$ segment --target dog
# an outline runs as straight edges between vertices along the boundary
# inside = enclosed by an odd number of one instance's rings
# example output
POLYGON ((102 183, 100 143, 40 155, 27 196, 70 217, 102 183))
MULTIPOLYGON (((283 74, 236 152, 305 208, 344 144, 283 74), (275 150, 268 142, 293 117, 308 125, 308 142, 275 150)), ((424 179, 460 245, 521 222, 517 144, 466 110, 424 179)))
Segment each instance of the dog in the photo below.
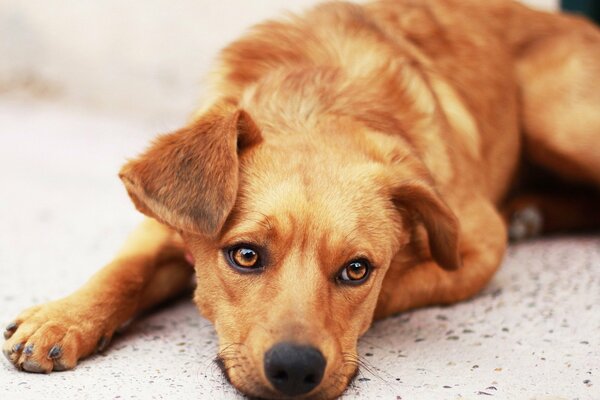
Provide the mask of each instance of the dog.
POLYGON ((114 259, 78 291, 65 298, 26 310, 6 328, 3 352, 17 368, 31 372, 73 369, 79 360, 107 346, 115 330, 138 313, 182 292, 196 269, 195 301, 203 316, 213 322, 220 341, 219 360, 229 381, 245 395, 264 398, 333 398, 341 395, 358 370, 357 339, 378 319, 416 307, 455 303, 472 297, 483 288, 500 265, 507 246, 507 207, 518 203, 509 216, 530 206, 538 225, 564 227, 569 209, 549 193, 530 193, 527 201, 514 203, 512 195, 530 165, 544 170, 561 179, 591 188, 600 187, 600 29, 581 17, 541 12, 508 0, 383 0, 361 5, 339 2, 324 3, 302 15, 261 24, 224 49, 215 68, 212 90, 186 127, 156 139, 146 152, 123 166, 120 176, 136 208, 148 217, 131 236, 114 259))

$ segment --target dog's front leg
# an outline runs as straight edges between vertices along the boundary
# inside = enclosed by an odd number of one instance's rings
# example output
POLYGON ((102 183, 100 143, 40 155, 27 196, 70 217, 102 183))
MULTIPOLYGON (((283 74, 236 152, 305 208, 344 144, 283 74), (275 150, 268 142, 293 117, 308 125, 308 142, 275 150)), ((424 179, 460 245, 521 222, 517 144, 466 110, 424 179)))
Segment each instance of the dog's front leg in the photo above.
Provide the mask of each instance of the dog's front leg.
POLYGON ((32 372, 47 372, 74 368, 78 360, 104 348, 117 328, 140 312, 174 295, 190 284, 192 269, 185 259, 183 244, 177 234, 159 223, 148 219, 130 236, 124 247, 114 260, 92 277, 88 283, 72 294, 62 299, 30 308, 24 312, 6 328, 4 335, 7 340, 3 347, 4 354, 17 368, 32 372))

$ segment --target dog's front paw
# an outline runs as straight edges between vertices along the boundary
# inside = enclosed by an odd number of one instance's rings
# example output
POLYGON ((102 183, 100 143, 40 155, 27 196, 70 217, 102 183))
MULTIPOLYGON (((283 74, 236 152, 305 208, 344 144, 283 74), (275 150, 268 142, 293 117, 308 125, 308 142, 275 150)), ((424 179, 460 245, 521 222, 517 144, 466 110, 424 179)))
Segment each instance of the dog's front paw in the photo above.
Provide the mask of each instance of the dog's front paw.
POLYGON ((14 366, 21 370, 38 373, 48 373, 52 371, 61 371, 74 368, 78 360, 90 354, 96 350, 102 350, 107 344, 110 336, 105 334, 103 325, 95 315, 88 315, 90 310, 84 311, 67 298, 40 306, 33 307, 25 311, 13 322, 6 326, 4 333, 6 341, 3 346, 3 353, 14 366))

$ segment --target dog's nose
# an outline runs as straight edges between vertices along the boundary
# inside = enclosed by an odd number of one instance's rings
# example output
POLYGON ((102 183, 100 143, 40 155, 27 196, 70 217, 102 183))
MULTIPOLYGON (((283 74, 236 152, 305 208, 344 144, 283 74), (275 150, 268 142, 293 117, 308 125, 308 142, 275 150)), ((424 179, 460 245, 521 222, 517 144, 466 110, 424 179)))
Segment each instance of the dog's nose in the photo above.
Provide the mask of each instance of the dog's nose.
POLYGON ((318 349, 312 347, 283 342, 275 345, 265 353, 264 360, 264 368, 266 376, 273 386, 284 395, 291 396, 299 395, 307 393, 319 385, 322 379, 326 364, 326 360, 318 349))

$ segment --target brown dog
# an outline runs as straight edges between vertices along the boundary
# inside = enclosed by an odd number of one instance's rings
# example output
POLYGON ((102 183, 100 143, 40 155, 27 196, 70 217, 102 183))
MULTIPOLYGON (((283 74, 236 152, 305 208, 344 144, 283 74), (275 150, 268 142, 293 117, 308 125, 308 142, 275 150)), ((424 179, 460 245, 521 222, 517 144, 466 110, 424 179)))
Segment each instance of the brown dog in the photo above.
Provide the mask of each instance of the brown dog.
POLYGON ((600 187, 600 30, 581 18, 538 12, 506 0, 385 0, 365 5, 329 3, 288 21, 262 24, 223 51, 209 104, 185 129, 160 137, 143 156, 126 164, 120 174, 136 207, 150 218, 136 231, 116 258, 80 290, 66 298, 25 311, 6 329, 4 353, 19 368, 36 373, 73 368, 78 360, 105 346, 117 328, 137 313, 182 291, 192 271, 185 257, 186 248, 195 261, 197 279, 196 302, 203 315, 214 323, 220 339, 222 366, 234 386, 248 395, 270 398, 332 398, 342 393, 357 370, 357 341, 375 319, 415 307, 456 302, 471 297, 486 284, 500 264, 507 244, 507 229, 499 211, 519 171, 521 156, 567 179, 600 187))

